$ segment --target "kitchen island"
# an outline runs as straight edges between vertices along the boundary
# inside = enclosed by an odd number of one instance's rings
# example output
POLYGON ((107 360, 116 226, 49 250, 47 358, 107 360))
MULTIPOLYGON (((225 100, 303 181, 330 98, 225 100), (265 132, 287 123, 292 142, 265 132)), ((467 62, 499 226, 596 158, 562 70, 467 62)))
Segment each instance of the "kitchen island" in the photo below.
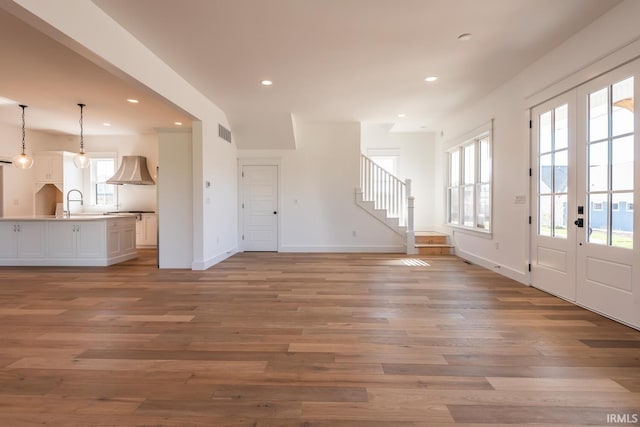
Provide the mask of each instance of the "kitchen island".
POLYGON ((41 216, 0 218, 0 266, 106 266, 137 258, 136 245, 136 219, 134 215, 101 215, 77 214, 69 217, 41 216))

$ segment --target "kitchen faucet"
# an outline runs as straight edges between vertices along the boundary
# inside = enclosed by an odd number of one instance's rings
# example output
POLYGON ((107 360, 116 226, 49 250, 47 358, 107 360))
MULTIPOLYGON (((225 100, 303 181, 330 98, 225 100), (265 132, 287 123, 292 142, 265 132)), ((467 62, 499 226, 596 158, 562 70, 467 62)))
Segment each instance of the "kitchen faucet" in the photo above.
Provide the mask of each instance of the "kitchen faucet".
POLYGON ((72 189, 67 192, 66 200, 67 202, 67 218, 70 218, 71 214, 70 207, 70 202, 74 201, 75 202, 80 202, 80 205, 83 205, 83 195, 81 191, 77 189, 72 189), (80 197, 79 199, 70 199, 70 193, 75 192, 79 193, 80 197))

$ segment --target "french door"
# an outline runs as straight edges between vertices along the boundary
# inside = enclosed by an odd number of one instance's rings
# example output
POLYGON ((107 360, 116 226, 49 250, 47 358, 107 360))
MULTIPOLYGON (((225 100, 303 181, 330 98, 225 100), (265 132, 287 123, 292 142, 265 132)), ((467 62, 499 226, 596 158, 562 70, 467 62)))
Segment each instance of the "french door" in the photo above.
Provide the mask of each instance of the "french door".
POLYGON ((636 61, 593 80, 532 110, 532 236, 531 241, 532 285, 628 324, 640 328, 640 216, 633 207, 640 188, 640 141, 637 130, 640 117, 633 104, 640 88, 640 62, 636 61))

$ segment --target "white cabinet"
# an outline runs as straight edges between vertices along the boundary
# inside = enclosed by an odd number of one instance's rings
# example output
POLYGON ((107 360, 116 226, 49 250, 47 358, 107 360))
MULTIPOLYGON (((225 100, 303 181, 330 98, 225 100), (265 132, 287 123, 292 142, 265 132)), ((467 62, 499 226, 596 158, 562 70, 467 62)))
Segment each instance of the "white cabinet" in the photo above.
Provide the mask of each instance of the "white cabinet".
POLYGON ((0 258, 37 258, 44 257, 46 253, 46 226, 44 223, 27 221, 25 222, 0 222, 0 258))
POLYGON ((40 153, 36 153, 35 158, 35 168, 36 182, 41 183, 63 183, 63 171, 64 157, 62 152, 42 152, 40 153))
POLYGON ((157 215, 154 213, 143 213, 138 216, 136 223, 136 243, 137 247, 157 247, 157 226, 158 228, 157 215))
POLYGON ((50 222, 48 229, 48 253, 56 258, 98 258, 105 257, 105 221, 83 221, 75 222, 62 220, 50 222))
POLYGON ((36 218, 27 220, 0 218, 0 265, 5 266, 107 266, 137 257, 135 242, 136 232, 135 217, 94 215, 90 217, 66 219, 58 219, 51 217, 36 218))
POLYGON ((107 250, 109 258, 115 258, 135 251, 136 247, 136 227, 131 219, 132 218, 121 218, 108 221, 107 240, 107 250))

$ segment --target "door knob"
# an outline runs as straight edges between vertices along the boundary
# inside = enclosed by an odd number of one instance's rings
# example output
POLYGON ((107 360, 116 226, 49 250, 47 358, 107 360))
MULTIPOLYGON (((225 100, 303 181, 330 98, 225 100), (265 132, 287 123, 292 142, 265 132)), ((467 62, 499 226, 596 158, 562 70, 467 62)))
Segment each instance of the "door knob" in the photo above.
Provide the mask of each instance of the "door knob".
POLYGON ((274 211, 273 214, 276 215, 277 213, 277 211, 274 211))
POLYGON ((584 222, 583 218, 580 218, 576 220, 575 219, 574 223, 577 227, 582 228, 584 227, 584 222))

